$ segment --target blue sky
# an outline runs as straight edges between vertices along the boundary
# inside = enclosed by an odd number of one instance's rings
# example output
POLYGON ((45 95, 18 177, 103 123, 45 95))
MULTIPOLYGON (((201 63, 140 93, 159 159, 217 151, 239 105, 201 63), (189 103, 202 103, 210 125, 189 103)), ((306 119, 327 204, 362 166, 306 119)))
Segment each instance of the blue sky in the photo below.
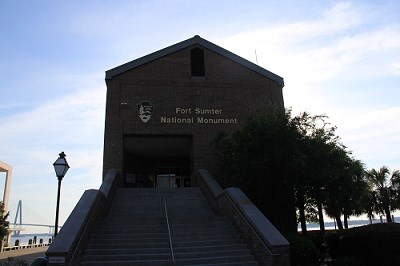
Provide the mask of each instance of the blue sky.
POLYGON ((0 76, 1 80, 0 103, 0 160, 14 166, 10 206, 13 221, 18 200, 22 200, 26 210, 24 222, 53 224, 57 182, 52 165, 61 150, 65 151, 71 168, 62 183, 60 221, 64 222, 85 189, 99 187, 101 179, 105 98, 106 88, 104 80, 106 70, 194 36, 198 35, 253 62, 257 60, 259 65, 283 77, 285 81, 284 94, 285 106, 292 107, 294 115, 304 110, 314 114, 327 114, 332 124, 338 127, 337 133, 356 158, 362 160, 369 169, 386 165, 391 169, 400 169, 400 3, 396 1, 227 1, 186 1, 182 0, 134 1, 36 1, 2 0, 0 4, 0 76))

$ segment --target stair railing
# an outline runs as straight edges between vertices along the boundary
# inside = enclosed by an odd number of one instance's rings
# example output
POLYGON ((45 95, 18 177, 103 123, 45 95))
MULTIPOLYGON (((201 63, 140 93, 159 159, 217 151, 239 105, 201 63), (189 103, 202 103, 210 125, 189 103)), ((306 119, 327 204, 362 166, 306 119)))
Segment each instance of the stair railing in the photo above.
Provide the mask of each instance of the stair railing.
POLYGON ((164 204, 164 208, 166 220, 166 223, 169 237, 169 241, 171 253, 172 263, 175 264, 174 251, 173 253, 172 238, 170 228, 169 220, 168 217, 167 204, 164 197, 163 196, 164 204))

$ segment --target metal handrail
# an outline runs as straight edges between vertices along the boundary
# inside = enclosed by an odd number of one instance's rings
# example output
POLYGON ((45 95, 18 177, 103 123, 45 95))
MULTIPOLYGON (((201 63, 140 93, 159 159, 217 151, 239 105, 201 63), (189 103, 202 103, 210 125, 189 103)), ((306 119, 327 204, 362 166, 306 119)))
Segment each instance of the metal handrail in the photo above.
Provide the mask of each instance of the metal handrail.
POLYGON ((174 252, 173 253, 172 238, 170 228, 167 209, 167 204, 165 200, 165 197, 164 199, 164 206, 166 221, 168 231, 169 239, 170 249, 171 251, 172 263, 175 263, 174 252))

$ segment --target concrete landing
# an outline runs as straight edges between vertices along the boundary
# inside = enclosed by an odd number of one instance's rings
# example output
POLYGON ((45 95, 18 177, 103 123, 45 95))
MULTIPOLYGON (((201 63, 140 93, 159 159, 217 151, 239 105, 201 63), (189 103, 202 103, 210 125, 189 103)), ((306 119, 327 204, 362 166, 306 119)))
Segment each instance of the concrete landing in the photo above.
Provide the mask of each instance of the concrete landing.
POLYGON ((45 247, 40 247, 24 249, 12 250, 8 251, 0 252, 0 262, 4 262, 8 257, 12 257, 16 260, 22 260, 26 261, 29 266, 37 257, 41 257, 45 256, 45 253, 48 247, 49 246, 43 246, 45 247))

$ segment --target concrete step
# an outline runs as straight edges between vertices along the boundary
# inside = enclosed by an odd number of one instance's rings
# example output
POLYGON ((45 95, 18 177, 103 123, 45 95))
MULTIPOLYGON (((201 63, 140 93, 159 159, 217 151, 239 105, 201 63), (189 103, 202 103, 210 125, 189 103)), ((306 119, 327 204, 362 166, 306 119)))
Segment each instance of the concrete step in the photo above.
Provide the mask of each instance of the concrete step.
POLYGON ((129 211, 133 210, 138 211, 152 211, 156 212, 159 211, 164 210, 164 205, 158 202, 155 204, 144 204, 139 206, 139 205, 130 204, 126 203, 122 203, 116 206, 113 206, 111 207, 109 212, 111 213, 117 211, 125 211, 123 210, 129 211))
POLYGON ((117 216, 122 215, 120 214, 125 214, 138 215, 136 214, 145 215, 160 214, 164 214, 165 212, 164 207, 161 208, 157 207, 147 207, 142 209, 138 209, 134 207, 130 206, 132 207, 116 208, 112 210, 108 213, 108 217, 117 216))
MULTIPOLYGON (((93 234, 90 239, 88 243, 99 242, 115 243, 130 242, 138 242, 142 243, 159 242, 163 242, 169 240, 168 234, 163 234, 147 235, 143 234, 137 235, 113 234, 93 234)), ((176 235, 172 236, 173 244, 181 242, 198 241, 207 241, 220 240, 227 241, 241 239, 238 235, 232 234, 225 234, 214 235, 205 234, 201 235, 176 235)))
POLYGON ((159 202, 152 204, 154 203, 144 203, 141 205, 137 205, 124 202, 110 208, 110 212, 112 212, 116 210, 128 210, 133 209, 142 211, 149 210, 159 211, 164 209, 164 205, 159 203, 159 202))
MULTIPOLYGON (((223 216, 215 216, 212 218, 214 218, 213 220, 207 223, 203 223, 203 225, 208 227, 211 228, 217 226, 232 226, 231 222, 225 217, 223 216)), ((189 224, 184 224, 176 225, 178 229, 179 228, 194 228, 192 223, 187 223, 189 224)), ((171 226, 171 228, 176 228, 173 226, 171 226)))
MULTIPOLYGON (((150 261, 135 261, 135 263, 124 261, 114 261, 113 260, 112 265, 123 266, 129 266, 133 265, 138 266, 167 266, 174 265, 168 260, 159 260, 157 261, 151 261, 151 263, 148 262, 150 261)), ((217 266, 257 266, 258 264, 257 262, 253 261, 251 262, 237 262, 239 263, 230 262, 224 263, 224 262, 216 264, 214 263, 210 265, 217 266)), ((81 265, 93 266, 102 265, 110 265, 110 262, 96 261, 92 261, 94 262, 82 262, 81 265)), ((205 264, 199 263, 196 264, 190 264, 191 265, 204 266, 210 266, 209 262, 205 264)), ((176 264, 179 265, 185 265, 189 266, 190 265, 189 264, 176 264)))
POLYGON ((196 258, 180 259, 176 259, 175 261, 175 265, 197 265, 201 264, 210 265, 220 265, 224 263, 226 264, 229 263, 241 263, 238 265, 243 265, 243 263, 251 262, 254 261, 254 257, 251 255, 245 255, 241 256, 236 256, 224 257, 226 256, 221 257, 203 258, 196 258))
MULTIPOLYGON (((111 221, 105 221, 95 230, 92 232, 97 232, 101 231, 108 232, 119 232, 123 231, 129 233, 130 231, 133 233, 138 232, 153 232, 160 231, 162 232, 167 230, 166 221, 158 221, 160 222, 150 224, 146 223, 121 224, 119 220, 114 223, 109 222, 111 221)), ((201 231, 208 231, 211 233, 225 229, 230 228, 234 230, 234 228, 229 221, 221 220, 216 219, 216 220, 210 223, 195 224, 191 223, 189 224, 183 223, 174 225, 170 225, 171 232, 175 232, 180 231, 184 232, 201 231)))
POLYGON ((79 264, 82 265, 93 266, 102 265, 106 265, 129 266, 133 266, 131 265, 140 266, 165 266, 174 265, 172 264, 171 264, 170 260, 152 260, 150 263, 147 259, 143 261, 137 261, 133 262, 127 261, 113 261, 112 264, 108 261, 86 261, 79 264))
POLYGON ((193 226, 200 225, 208 224, 214 220, 214 217, 211 215, 203 216, 205 215, 191 215, 193 216, 187 215, 177 215, 169 218, 170 225, 173 226, 178 226, 182 224, 192 224, 193 226))
POLYGON ((161 230, 167 230, 166 224, 165 220, 164 222, 149 224, 139 224, 121 225, 114 223, 106 222, 104 223, 95 230, 97 231, 106 230, 113 230, 117 229, 118 231, 121 230, 141 230, 142 232, 148 230, 152 231, 161 230))
POLYGON ((127 225, 121 224, 121 220, 114 220, 112 221, 105 221, 102 225, 98 227, 99 229, 106 228, 115 228, 123 230, 124 229, 138 229, 145 230, 149 229, 149 230, 162 228, 160 229, 166 229, 166 222, 165 220, 161 221, 150 221, 152 220, 147 221, 150 224, 146 224, 146 221, 136 221, 139 223, 137 224, 131 224, 127 225))
POLYGON ((155 248, 150 248, 152 247, 144 248, 134 248, 136 249, 128 248, 130 249, 125 248, 105 249, 90 249, 86 250, 85 255, 109 255, 130 254, 147 254, 145 253, 152 254, 159 254, 170 253, 170 247, 168 246, 169 247, 155 248))
POLYGON ((173 249, 175 253, 182 253, 201 252, 211 252, 216 251, 231 250, 229 251, 238 250, 247 249, 246 245, 244 244, 233 244, 227 245, 223 244, 225 245, 216 245, 200 246, 188 247, 190 246, 178 247, 174 246, 173 249))
POLYGON ((173 244, 181 242, 196 241, 206 241, 221 240, 228 241, 241 239, 239 236, 235 235, 197 235, 193 236, 189 235, 190 236, 175 236, 172 238, 173 244))
POLYGON ((94 249, 111 249, 109 250, 116 249, 139 249, 146 248, 144 249, 153 248, 170 248, 169 240, 165 240, 167 241, 155 243, 157 242, 144 243, 128 242, 123 241, 119 243, 105 242, 89 242, 87 246, 87 250, 94 249))
POLYGON ((111 208, 117 206, 133 206, 138 207, 150 205, 155 206, 160 206, 163 202, 158 197, 156 198, 142 199, 144 198, 139 198, 123 197, 125 198, 118 199, 114 199, 113 201, 113 205, 111 205, 111 208))
POLYGON ((102 255, 84 255, 82 259, 82 261, 107 261, 111 263, 115 261, 128 261, 134 264, 136 260, 137 261, 143 261, 148 260, 146 261, 159 260, 167 260, 171 259, 171 253, 169 252, 170 253, 148 254, 122 254, 116 255, 112 254, 102 255))
MULTIPOLYGON (((248 250, 237 250, 233 251, 218 251, 202 252, 180 253, 174 253, 175 260, 178 261, 199 260, 203 261, 217 260, 221 260, 225 262, 237 262, 237 260, 233 261, 227 260, 232 257, 233 257, 242 261, 248 261, 253 259, 248 250)), ((85 254, 82 259, 84 261, 130 261, 133 263, 134 261, 151 260, 169 260, 172 256, 170 252, 166 252, 164 253, 146 253, 140 254, 124 253, 92 254, 85 254)))
POLYGON ((174 256, 176 260, 183 259, 195 259, 204 258, 202 259, 209 258, 221 257, 242 256, 247 256, 251 255, 249 250, 243 249, 241 250, 220 250, 216 251, 200 252, 196 252, 178 253, 174 252, 174 256))
POLYGON ((171 232, 176 232, 181 231, 185 232, 200 231, 204 231, 211 232, 225 230, 229 229, 234 231, 234 227, 229 223, 205 223, 195 226, 192 225, 194 224, 188 224, 170 225, 171 232))
POLYGON ((219 239, 216 239, 212 240, 198 240, 178 241, 180 242, 174 241, 173 244, 173 248, 176 249, 186 247, 198 247, 211 246, 228 245, 243 244, 243 241, 240 239, 235 239, 225 240, 219 239))
POLYGON ((111 217, 107 220, 120 220, 122 219, 135 221, 137 219, 142 219, 140 220, 147 219, 161 219, 165 220, 165 214, 163 213, 145 213, 141 215, 140 212, 132 213, 125 213, 124 212, 117 214, 117 218, 115 214, 114 217, 111 217))
MULTIPOLYGON (((199 256, 212 256, 209 254, 220 255, 229 252, 234 255, 243 254, 248 255, 250 253, 243 244, 239 244, 235 245, 224 245, 216 246, 194 247, 174 248, 174 252, 176 258, 183 258, 199 256), (191 255, 185 255, 187 254, 193 254, 191 255)), ((105 249, 90 249, 86 250, 85 255, 117 255, 126 254, 124 255, 133 254, 157 254, 170 253, 170 247, 164 247, 162 248, 143 248, 129 249, 125 248, 105 249)))
POLYGON ((114 202, 117 203, 128 203, 134 205, 139 205, 138 203, 158 204, 160 203, 161 199, 162 199, 160 195, 148 195, 144 196, 134 195, 118 195, 120 196, 114 198, 114 202))
MULTIPOLYGON (((148 253, 152 254, 167 253, 171 251, 169 245, 162 247, 151 247, 125 248, 127 247, 119 248, 91 248, 86 250, 85 255, 100 255, 115 254, 113 255, 122 254, 144 254, 148 253)), ((191 253, 200 252, 206 252, 227 251, 231 251, 246 250, 245 244, 233 244, 231 245, 220 245, 208 246, 190 247, 186 247, 174 248, 174 252, 177 254, 191 253)))
MULTIPOLYGON (((174 208, 168 205, 167 208, 168 214, 172 214, 177 213, 177 214, 196 213, 201 212, 205 213, 214 214, 209 208, 210 207, 201 207, 201 208, 193 206, 187 206, 176 208, 174 208)), ((164 212, 164 209, 163 210, 164 212)))
MULTIPOLYGON (((212 265, 217 266, 258 266, 259 264, 255 261, 251 261, 247 262, 236 262, 238 263, 232 262, 220 263, 216 264, 212 264, 212 265)), ((210 266, 210 264, 200 264, 196 263, 198 264, 192 264, 190 265, 203 266, 210 266)))
POLYGON ((132 222, 136 224, 159 224, 164 223, 165 225, 165 217, 135 217, 135 219, 131 218, 133 217, 126 216, 122 216, 120 217, 112 217, 105 220, 105 223, 112 224, 113 224, 117 223, 122 225, 127 223, 131 223, 132 222))
POLYGON ((132 228, 134 227, 128 228, 119 228, 113 227, 109 226, 111 227, 103 227, 92 231, 93 234, 143 234, 143 233, 147 234, 166 233, 167 233, 167 229, 164 225, 164 228, 161 227, 157 228, 148 228, 144 227, 140 228, 132 228))
POLYGON ((143 243, 141 244, 150 243, 168 243, 168 241, 169 241, 167 237, 156 237, 152 238, 140 237, 132 236, 128 236, 125 238, 97 238, 91 237, 88 243, 90 244, 97 243, 117 244, 126 243, 143 243))
POLYGON ((228 229, 224 228, 220 230, 208 230, 206 229, 202 230, 184 231, 171 231, 171 235, 172 237, 191 236, 198 236, 211 235, 215 236, 232 235, 237 235, 237 232, 233 231, 233 229, 227 228, 228 229))
MULTIPOLYGON (((89 240, 87 247, 87 249, 129 249, 152 248, 169 248, 169 241, 170 240, 166 239, 161 242, 142 242, 120 241, 97 241, 89 240)), ((212 240, 206 239, 208 240, 191 240, 185 241, 173 242, 173 246, 174 250, 179 250, 187 248, 199 248, 214 247, 227 246, 244 245, 242 239, 232 239, 228 240, 216 239, 212 240)))
POLYGON ((92 234, 91 238, 95 240, 103 240, 112 239, 110 240, 117 239, 161 239, 168 238, 168 232, 158 233, 148 233, 142 232, 138 234, 134 234, 114 233, 96 233, 92 234))
MULTIPOLYGON (((138 235, 142 234, 147 235, 153 235, 159 233, 167 233, 167 229, 166 225, 163 226, 150 228, 144 226, 124 228, 119 228, 110 226, 108 227, 103 227, 92 231, 93 235, 102 234, 134 234, 138 235)), ((195 227, 191 228, 187 227, 181 228, 178 226, 174 226, 174 228, 170 227, 171 235, 186 235, 190 234, 194 235, 203 234, 211 234, 215 235, 222 234, 238 234, 233 227, 229 226, 223 227, 225 226, 207 227, 195 227)))

